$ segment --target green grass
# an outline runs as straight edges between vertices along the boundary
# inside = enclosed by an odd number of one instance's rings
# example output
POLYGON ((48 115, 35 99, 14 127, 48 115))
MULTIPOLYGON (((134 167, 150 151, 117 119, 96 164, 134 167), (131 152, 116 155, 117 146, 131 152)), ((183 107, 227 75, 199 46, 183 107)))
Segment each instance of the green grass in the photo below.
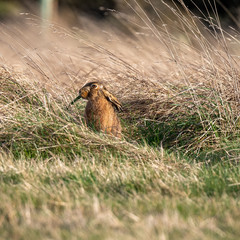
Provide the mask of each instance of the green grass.
POLYGON ((167 122, 146 121, 138 126, 135 122, 125 120, 125 130, 131 127, 136 132, 126 140, 114 139, 86 128, 81 122, 81 117, 74 114, 76 110, 83 112, 83 103, 76 104, 75 109, 66 109, 60 100, 48 100, 46 90, 39 89, 36 95, 30 85, 20 85, 17 81, 2 78, 2 84, 6 89, 0 100, 6 104, 11 103, 12 99, 23 99, 14 103, 5 113, 2 124, 1 136, 2 152, 0 158, 0 211, 1 219, 0 236, 4 239, 102 239, 110 238, 115 239, 159 239, 159 237, 177 239, 185 237, 189 239, 237 239, 239 235, 240 199, 240 170, 238 162, 233 158, 237 153, 237 141, 228 141, 228 147, 213 151, 213 147, 217 142, 213 142, 209 149, 200 150, 199 154, 195 154, 195 148, 189 150, 191 154, 184 154, 183 147, 202 134, 203 127, 197 115, 180 115, 167 122), (136 135, 141 136, 137 142, 132 141, 136 135), (232 160, 228 156, 232 147, 232 160))
POLYGON ((71 239, 80 238, 96 238, 105 239, 106 237, 123 239, 123 237, 144 239, 148 235, 154 238, 158 238, 159 234, 163 234, 167 237, 177 237, 188 236, 192 239, 197 239, 202 236, 215 239, 237 239, 239 232, 239 185, 234 185, 239 183, 239 167, 226 164, 219 164, 211 167, 203 165, 196 166, 188 163, 181 159, 177 159, 173 162, 167 160, 167 155, 164 159, 149 160, 137 165, 128 160, 115 159, 103 162, 96 159, 85 160, 78 158, 73 162, 55 157, 47 162, 43 160, 33 161, 27 161, 23 159, 15 160, 8 156, 1 158, 1 215, 4 219, 2 224, 1 235, 11 239, 34 238, 43 239, 48 237, 62 239, 64 235, 71 239))
POLYGON ((1 134, 2 152, 0 158, 0 210, 1 220, 0 235, 2 239, 104 239, 108 238, 117 239, 158 239, 162 237, 172 239, 186 238, 191 239, 237 239, 239 235, 240 199, 240 169, 237 160, 230 160, 226 154, 238 144, 233 142, 228 143, 228 148, 214 151, 209 149, 201 150, 197 156, 194 151, 185 155, 180 143, 184 146, 202 133, 203 127, 197 115, 180 116, 168 122, 145 121, 141 127, 136 127, 136 123, 125 121, 125 127, 134 129, 135 133, 127 138, 129 142, 109 137, 87 129, 80 121, 79 116, 74 115, 75 110, 83 112, 83 106, 80 102, 71 110, 65 108, 59 100, 47 100, 46 91, 39 89, 36 95, 29 85, 22 85, 15 81, 2 78, 2 84, 5 88, 5 93, 0 100, 6 104, 11 103, 12 99, 21 99, 5 111, 1 134), (131 143, 136 135, 141 136, 138 142, 131 143))

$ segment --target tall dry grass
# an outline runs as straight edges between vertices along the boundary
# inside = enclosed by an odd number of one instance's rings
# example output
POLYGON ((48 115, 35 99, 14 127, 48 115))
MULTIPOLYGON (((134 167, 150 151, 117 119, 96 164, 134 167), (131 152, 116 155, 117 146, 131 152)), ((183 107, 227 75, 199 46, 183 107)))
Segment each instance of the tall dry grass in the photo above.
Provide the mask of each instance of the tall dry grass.
POLYGON ((152 15, 137 1, 126 1, 129 13, 117 12, 114 21, 118 29, 107 23, 98 23, 81 18, 83 29, 70 29, 57 24, 50 24, 48 32, 44 32, 38 19, 30 15, 25 16, 26 20, 25 27, 15 24, 1 24, 0 115, 0 239, 147 239, 238 239, 239 233, 239 132, 239 66, 238 37, 223 30, 218 22, 210 21, 213 29, 209 30, 183 6, 183 12, 165 4, 164 11, 151 1, 147 1, 152 15), (81 123, 86 102, 80 101, 71 108, 66 108, 85 82, 98 80, 104 83, 123 103, 124 109, 120 115, 124 129, 124 138, 120 140, 90 130, 81 123))
MULTIPOLYGON (((125 1, 131 14, 116 13, 114 24, 124 23, 120 30, 114 29, 111 23, 95 23, 88 19, 81 18, 83 29, 72 29, 64 28, 56 24, 49 24, 48 32, 42 30, 38 19, 30 15, 26 15, 26 24, 24 28, 15 25, 11 26, 2 24, 1 30, 4 49, 8 48, 2 59, 10 70, 11 74, 15 73, 16 77, 32 82, 36 82, 46 89, 56 99, 66 106, 75 95, 80 87, 88 81, 101 81, 124 103, 124 111, 121 116, 128 123, 132 124, 133 131, 126 130, 126 136, 132 139, 141 139, 141 133, 147 136, 147 143, 164 144, 168 147, 176 146, 191 150, 198 151, 206 147, 221 148, 222 140, 227 141, 238 136, 239 116, 239 86, 238 36, 221 28, 221 23, 216 14, 216 20, 205 16, 205 20, 211 26, 211 30, 207 29, 184 5, 180 7, 162 3, 163 11, 156 3, 148 2, 148 11, 137 1, 125 1)), ((69 111, 74 114, 75 108, 69 111)))

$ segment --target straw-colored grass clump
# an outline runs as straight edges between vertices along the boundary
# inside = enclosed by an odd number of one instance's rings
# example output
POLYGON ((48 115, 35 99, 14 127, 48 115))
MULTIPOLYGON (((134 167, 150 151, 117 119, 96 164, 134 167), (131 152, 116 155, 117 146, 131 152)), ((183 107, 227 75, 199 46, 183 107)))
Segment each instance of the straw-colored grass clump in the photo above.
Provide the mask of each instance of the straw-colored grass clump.
POLYGON ((86 30, 71 30, 52 24, 46 36, 39 36, 39 22, 33 18, 26 21, 32 24, 30 33, 19 28, 17 37, 5 24, 0 28, 3 44, 10 47, 3 57, 0 70, 0 234, 5 239, 144 239, 238 239, 239 235, 239 107, 239 53, 236 45, 239 39, 215 25, 215 31, 209 31, 185 8, 185 14, 168 6, 172 19, 160 18, 160 10, 148 0, 148 6, 155 17, 153 22, 139 3, 135 0, 130 9, 136 15, 118 15, 117 19, 124 25, 129 22, 127 32, 116 32, 106 25, 97 28, 90 20, 86 22, 86 30), (123 104, 123 111, 118 115, 121 120, 122 132, 121 139, 94 130, 85 126, 83 118, 86 102, 81 100, 69 107, 79 89, 87 83, 99 81, 123 104), (130 31, 130 37, 125 36, 130 31))

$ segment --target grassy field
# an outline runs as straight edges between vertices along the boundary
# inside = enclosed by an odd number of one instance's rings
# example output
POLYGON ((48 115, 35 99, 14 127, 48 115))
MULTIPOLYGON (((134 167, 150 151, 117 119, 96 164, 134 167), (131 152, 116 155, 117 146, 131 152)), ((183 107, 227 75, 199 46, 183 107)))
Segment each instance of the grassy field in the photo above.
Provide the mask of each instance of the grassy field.
POLYGON ((49 32, 40 34, 41 28, 36 19, 28 19, 25 29, 15 25, 1 25, 2 48, 0 77, 0 239, 184 239, 238 239, 240 234, 240 179, 239 156, 240 150, 239 97, 239 41, 236 33, 223 32, 218 23, 211 22, 213 30, 209 31, 188 12, 173 11, 174 19, 162 24, 158 9, 151 6, 159 21, 154 23, 138 5, 134 7, 135 17, 118 16, 122 23, 130 22, 131 37, 100 23, 100 28, 86 20, 84 30, 69 30, 53 24, 49 32), (119 114, 124 130, 124 139, 118 139, 88 129, 83 123, 83 113, 86 102, 80 101, 70 108, 66 108, 84 83, 95 80, 101 81, 122 101, 124 110, 119 114))

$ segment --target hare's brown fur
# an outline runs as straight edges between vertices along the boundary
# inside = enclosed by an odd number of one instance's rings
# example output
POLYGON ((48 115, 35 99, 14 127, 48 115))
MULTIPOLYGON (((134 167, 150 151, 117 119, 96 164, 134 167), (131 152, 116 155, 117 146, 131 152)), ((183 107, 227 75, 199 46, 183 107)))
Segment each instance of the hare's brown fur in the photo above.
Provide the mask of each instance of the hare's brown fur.
MULTIPOLYGON (((85 118, 87 125, 95 129, 95 130, 104 132, 108 134, 111 134, 117 137, 121 137, 121 132, 122 130, 119 118, 118 117, 116 111, 121 109, 121 105, 117 98, 112 95, 101 83, 96 82, 88 83, 79 90, 79 97, 75 99, 81 98, 80 97, 88 100, 85 111, 85 118)), ((76 101, 74 100, 72 103, 76 101)))

